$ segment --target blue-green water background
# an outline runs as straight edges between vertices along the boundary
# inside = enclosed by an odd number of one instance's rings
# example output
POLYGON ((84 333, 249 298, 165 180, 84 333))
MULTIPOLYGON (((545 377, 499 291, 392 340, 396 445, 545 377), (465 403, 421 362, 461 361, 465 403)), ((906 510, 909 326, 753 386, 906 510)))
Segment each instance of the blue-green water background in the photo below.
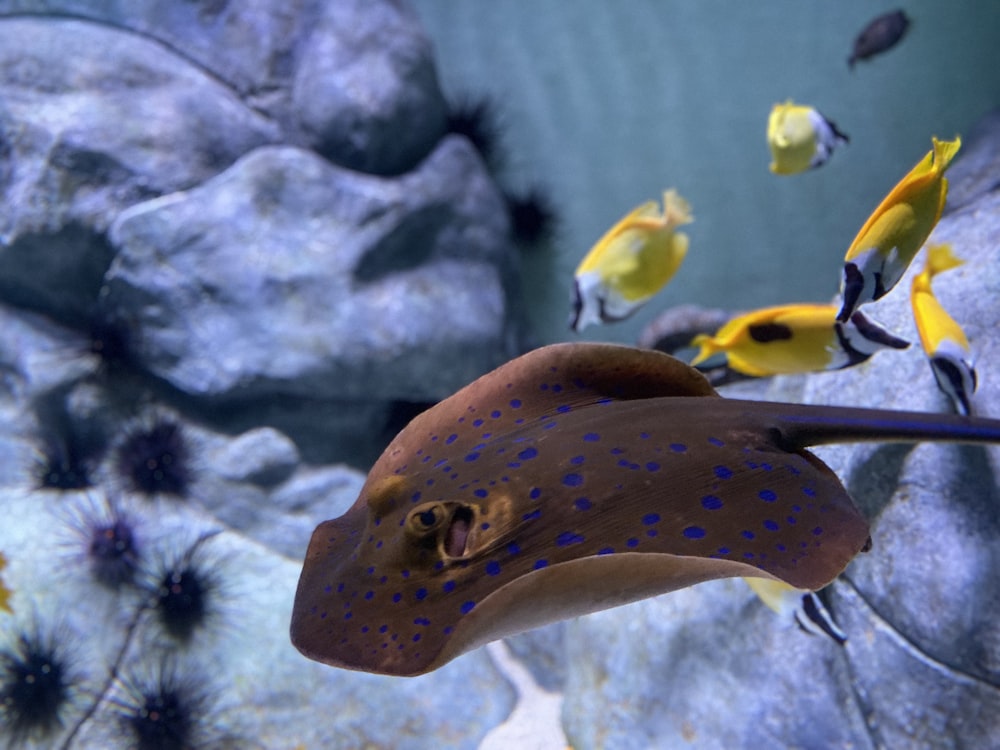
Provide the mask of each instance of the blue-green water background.
POLYGON ((922 0, 902 4, 859 0, 625 0, 446 2, 439 0, 413 0, 434 45, 442 85, 448 95, 489 93, 498 103, 504 132, 507 179, 518 187, 537 181, 548 187, 561 215, 560 231, 551 249, 525 257, 525 296, 528 316, 540 343, 579 338, 633 342, 644 325, 664 308, 684 302, 740 309, 793 301, 826 301, 837 292, 842 254, 880 198, 930 149, 932 135, 950 139, 1000 104, 1000 3, 995 0, 922 0), (629 321, 573 334, 566 327, 573 269, 590 246, 627 211, 673 185, 693 204, 690 253, 673 283, 629 321), (789 99, 815 106, 852 139, 821 169, 789 177, 771 175, 764 128, 772 104, 789 99), (846 62, 856 35, 874 16, 902 6, 913 22, 903 42, 886 54, 848 69, 846 62))

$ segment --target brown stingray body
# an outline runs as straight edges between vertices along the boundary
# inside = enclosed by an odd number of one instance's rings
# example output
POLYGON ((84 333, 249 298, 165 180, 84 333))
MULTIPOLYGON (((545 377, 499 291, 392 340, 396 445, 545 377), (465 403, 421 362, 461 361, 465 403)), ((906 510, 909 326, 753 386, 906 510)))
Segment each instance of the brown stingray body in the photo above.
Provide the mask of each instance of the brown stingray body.
POLYGON ((828 584, 869 541, 868 524, 835 475, 803 446, 827 442, 874 439, 1000 441, 1000 422, 957 417, 720 399, 697 371, 664 354, 614 345, 569 344, 545 347, 502 366, 414 419, 393 441, 371 471, 357 502, 344 516, 322 523, 313 534, 299 583, 291 625, 292 641, 305 655, 336 666, 397 675, 418 675, 490 640, 545 623, 614 606, 715 578, 749 575, 776 578, 801 589, 816 589, 828 584))

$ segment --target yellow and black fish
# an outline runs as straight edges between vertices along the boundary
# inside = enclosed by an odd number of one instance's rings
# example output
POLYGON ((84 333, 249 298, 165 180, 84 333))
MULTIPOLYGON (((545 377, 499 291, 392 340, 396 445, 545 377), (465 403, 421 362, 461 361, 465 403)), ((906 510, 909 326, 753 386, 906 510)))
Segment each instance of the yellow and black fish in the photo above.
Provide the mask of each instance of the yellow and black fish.
POLYGON ((941 217, 947 195, 948 182, 944 174, 961 146, 961 139, 957 137, 952 141, 942 141, 932 137, 933 148, 887 195, 864 224, 846 252, 841 287, 843 303, 836 319, 846 322, 859 305, 879 299, 895 286, 941 217))
POLYGON ((881 348, 905 349, 909 344, 856 312, 846 324, 836 324, 837 307, 833 305, 807 304, 793 304, 764 308, 735 317, 720 328, 714 336, 700 335, 693 338, 692 345, 701 348, 691 364, 698 365, 717 353, 726 353, 729 367, 738 372, 755 377, 839 369, 861 363, 881 348))
POLYGON ((928 247, 926 264, 922 272, 913 277, 911 285, 911 307, 922 345, 927 355, 938 386, 951 400, 958 412, 967 415, 971 413, 971 397, 977 387, 977 376, 972 361, 970 344, 962 328, 944 309, 933 293, 931 283, 933 277, 944 271, 962 265, 964 261, 955 256, 950 245, 943 244, 928 247))
POLYGON ((673 189, 664 192, 663 210, 653 201, 646 202, 632 211, 611 228, 590 250, 575 272, 572 315, 569 323, 572 330, 579 331, 591 324, 612 322, 623 319, 634 313, 668 283, 678 270, 687 252, 689 241, 685 233, 677 231, 678 227, 693 221, 689 204, 673 189))
POLYGON ((768 118, 767 140, 772 156, 770 170, 776 174, 787 175, 799 173, 822 165, 827 162, 837 144, 850 142, 848 136, 837 128, 836 124, 826 118, 813 107, 795 104, 789 100, 782 104, 775 104, 768 118))

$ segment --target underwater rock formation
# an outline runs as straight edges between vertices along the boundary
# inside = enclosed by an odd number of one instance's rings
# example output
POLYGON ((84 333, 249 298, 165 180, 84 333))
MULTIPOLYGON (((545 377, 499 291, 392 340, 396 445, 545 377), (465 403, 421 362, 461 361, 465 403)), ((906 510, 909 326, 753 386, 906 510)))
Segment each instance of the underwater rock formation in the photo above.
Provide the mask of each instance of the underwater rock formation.
POLYGON ((311 153, 292 147, 259 148, 204 186, 138 205, 123 213, 110 233, 117 255, 107 275, 107 306, 134 321, 143 344, 138 357, 145 367, 190 395, 217 399, 250 398, 273 393, 317 398, 436 401, 515 354, 508 300, 515 270, 506 244, 503 202, 465 139, 448 137, 416 170, 395 179, 373 177, 335 167, 311 153))

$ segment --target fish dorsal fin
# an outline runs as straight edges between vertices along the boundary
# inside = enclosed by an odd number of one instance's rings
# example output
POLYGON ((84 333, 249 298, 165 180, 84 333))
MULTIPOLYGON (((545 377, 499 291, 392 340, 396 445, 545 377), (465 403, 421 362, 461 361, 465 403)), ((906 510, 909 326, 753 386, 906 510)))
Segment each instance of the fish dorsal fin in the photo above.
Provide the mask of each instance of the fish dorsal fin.
POLYGON ((503 365, 460 390, 427 412, 417 416, 395 438, 370 471, 370 479, 402 472, 410 461, 419 459, 418 446, 439 441, 458 449, 466 446, 471 452, 477 444, 494 436, 573 409, 597 403, 661 397, 699 396, 714 397, 719 396, 701 373, 675 358, 660 352, 612 344, 588 343, 564 343, 542 347, 503 365))

